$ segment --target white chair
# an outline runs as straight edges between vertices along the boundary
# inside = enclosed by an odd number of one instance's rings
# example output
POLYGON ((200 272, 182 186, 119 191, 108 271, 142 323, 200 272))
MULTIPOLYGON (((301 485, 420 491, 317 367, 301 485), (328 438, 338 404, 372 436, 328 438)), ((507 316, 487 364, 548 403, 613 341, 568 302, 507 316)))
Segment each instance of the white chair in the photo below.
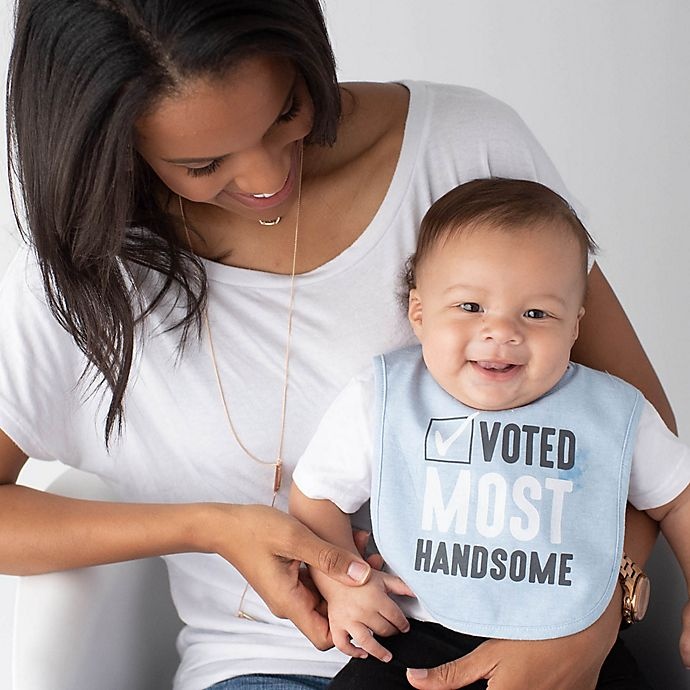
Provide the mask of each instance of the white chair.
MULTIPOLYGON (((173 641, 181 626, 171 603, 164 565, 159 558, 90 568, 61 573, 19 578, 13 641, 13 690, 162 690, 169 688, 178 660, 173 641)), ((690 690, 690 673, 683 670, 677 651, 680 604, 687 596, 682 576, 665 541, 660 538, 647 568, 652 581, 652 597, 647 619, 623 634, 655 690, 690 690)), ((50 491, 65 495, 104 500, 111 498, 111 493, 105 484, 93 476, 70 469, 49 487, 50 491)))
MULTIPOLYGON (((173 674, 179 661, 174 641, 181 625, 171 601, 165 565, 159 557, 137 561, 19 578, 16 597, 12 650, 13 679, 12 690, 161 690, 171 687, 173 674)), ((69 469, 49 486, 48 491, 62 495, 101 500, 111 500, 112 493, 102 481, 90 474, 69 469)))

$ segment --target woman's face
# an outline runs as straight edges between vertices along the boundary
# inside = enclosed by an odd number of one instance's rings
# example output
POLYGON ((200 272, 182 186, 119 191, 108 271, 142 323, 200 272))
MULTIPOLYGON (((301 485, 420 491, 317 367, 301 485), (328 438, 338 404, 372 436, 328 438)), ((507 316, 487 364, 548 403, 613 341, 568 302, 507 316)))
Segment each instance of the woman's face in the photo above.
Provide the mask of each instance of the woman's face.
POLYGON ((165 98, 136 123, 137 150, 171 191, 191 201, 212 204, 251 220, 271 220, 285 213, 295 200, 298 186, 300 143, 312 128, 313 106, 306 85, 290 61, 276 57, 256 56, 245 61, 221 78, 198 78, 188 82, 178 94, 165 98))

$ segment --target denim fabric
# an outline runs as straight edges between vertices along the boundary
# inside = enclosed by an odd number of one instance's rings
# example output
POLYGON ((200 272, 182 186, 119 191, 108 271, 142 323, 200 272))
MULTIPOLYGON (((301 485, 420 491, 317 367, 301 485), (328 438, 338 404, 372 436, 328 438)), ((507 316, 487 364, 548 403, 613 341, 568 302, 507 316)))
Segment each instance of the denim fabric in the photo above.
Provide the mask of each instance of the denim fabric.
POLYGON ((323 690, 328 684, 330 679, 316 676, 300 675, 252 674, 232 678, 215 684, 207 690, 323 690))

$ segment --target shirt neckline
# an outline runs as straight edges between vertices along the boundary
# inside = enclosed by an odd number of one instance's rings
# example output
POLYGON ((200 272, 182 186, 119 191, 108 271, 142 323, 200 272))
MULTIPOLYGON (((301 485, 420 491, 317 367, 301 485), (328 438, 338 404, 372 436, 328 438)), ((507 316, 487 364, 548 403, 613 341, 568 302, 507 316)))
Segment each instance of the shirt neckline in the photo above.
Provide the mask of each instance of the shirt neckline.
MULTIPOLYGON (((297 275, 297 280, 303 285, 329 278, 350 267, 368 253, 392 227, 395 218, 404 200, 406 191, 410 183, 418 154, 422 146, 422 137, 428 111, 426 105, 428 96, 425 82, 400 81, 409 90, 409 105, 399 157, 388 189, 380 206, 370 223, 350 246, 324 264, 306 273, 297 275)), ((231 266, 201 258, 210 281, 240 286, 262 288, 283 288, 290 282, 290 276, 231 266)))

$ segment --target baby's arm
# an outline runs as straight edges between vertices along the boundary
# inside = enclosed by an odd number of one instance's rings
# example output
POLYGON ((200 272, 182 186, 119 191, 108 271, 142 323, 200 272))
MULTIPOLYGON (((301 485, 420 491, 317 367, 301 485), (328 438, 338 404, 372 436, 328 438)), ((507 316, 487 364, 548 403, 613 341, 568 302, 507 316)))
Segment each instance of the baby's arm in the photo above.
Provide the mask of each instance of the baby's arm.
MULTIPOLYGON (((659 523, 662 531, 669 543, 684 573, 687 588, 690 594, 690 484, 674 499, 661 507, 645 511, 659 523)), ((682 613, 682 628, 679 647, 682 660, 686 668, 690 668, 690 595, 688 600, 685 604, 682 613)))
MULTIPOLYGON (((324 577, 315 569, 310 570, 315 583, 328 603, 328 616, 333 642, 338 649, 352 657, 365 658, 369 653, 383 661, 389 661, 393 655, 374 639, 373 633, 386 636, 408 631, 409 624, 403 613, 387 594, 392 593, 412 596, 412 592, 399 578, 374 570, 368 583, 357 588, 355 592, 346 592, 349 588, 324 577)), ((358 553, 353 538, 349 516, 342 512, 332 501, 311 499, 304 495, 293 482, 290 495, 290 512, 317 534, 354 553, 358 553)))

